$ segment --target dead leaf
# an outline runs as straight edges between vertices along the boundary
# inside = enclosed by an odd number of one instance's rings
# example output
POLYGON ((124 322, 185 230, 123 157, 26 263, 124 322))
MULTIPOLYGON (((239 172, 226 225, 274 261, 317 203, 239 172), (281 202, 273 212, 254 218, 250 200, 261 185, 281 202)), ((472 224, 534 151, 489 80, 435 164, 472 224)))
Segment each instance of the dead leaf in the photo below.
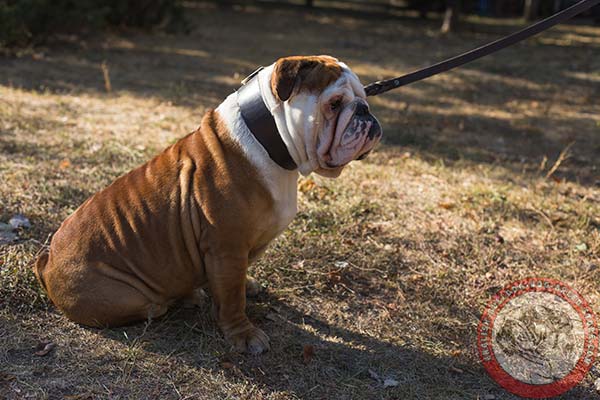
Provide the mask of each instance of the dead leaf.
POLYGON ((35 355, 41 357, 45 356, 51 352, 55 347, 55 344, 52 342, 41 342, 36 348, 36 350, 35 355))
POLYGON ((62 170, 67 169, 71 167, 71 162, 67 159, 62 159, 59 164, 59 168, 62 170))
POLYGON ((278 314, 282 313, 281 312, 281 307, 277 306, 270 306, 269 308, 278 314))
POLYGON ((381 382, 381 378, 380 377, 374 370, 370 369, 369 368, 368 372, 371 378, 379 382, 381 382))
POLYGON ((335 270, 337 271, 332 271, 328 272, 328 279, 332 282, 341 282, 342 278, 340 272, 340 271, 335 270))
POLYGON ((449 370, 452 372, 454 372, 460 374, 464 373, 465 372, 461 369, 456 367, 451 366, 450 368, 449 366, 449 370))
POLYGON ((453 209, 456 205, 455 203, 451 202, 441 202, 437 204, 440 207, 448 210, 453 209))
POLYGON ((222 361, 220 364, 222 368, 227 369, 231 369, 235 367, 235 366, 232 362, 226 361, 222 361))
POLYGON ((317 188, 314 192, 314 197, 319 200, 324 200, 329 194, 331 192, 330 189, 329 189, 325 187, 317 187, 317 188))
POLYGON ((385 388, 390 387, 394 387, 398 386, 399 382, 396 380, 392 378, 386 378, 383 383, 383 387, 385 388))
POLYGON ((22 228, 27 228, 25 229, 31 228, 31 224, 27 217, 21 214, 16 214, 9 220, 9 224, 15 229, 22 228))
POLYGON ((577 245, 576 244, 575 249, 580 252, 584 252, 588 250, 588 247, 586 243, 581 243, 577 245))
POLYGON ((0 382, 8 382, 16 379, 16 377, 14 375, 0 371, 0 382))
POLYGON ((271 321, 276 322, 280 321, 282 319, 276 313, 270 312, 265 315, 265 318, 271 321))
POLYGON ((304 269, 305 260, 302 260, 298 262, 291 265, 292 268, 295 269, 304 269))
POLYGON ((305 364, 308 364, 313 358, 315 354, 315 349, 313 345, 304 345, 303 350, 303 359, 305 364))
POLYGON ((312 190, 317 186, 314 180, 307 178, 300 182, 298 188, 302 193, 306 193, 312 190))

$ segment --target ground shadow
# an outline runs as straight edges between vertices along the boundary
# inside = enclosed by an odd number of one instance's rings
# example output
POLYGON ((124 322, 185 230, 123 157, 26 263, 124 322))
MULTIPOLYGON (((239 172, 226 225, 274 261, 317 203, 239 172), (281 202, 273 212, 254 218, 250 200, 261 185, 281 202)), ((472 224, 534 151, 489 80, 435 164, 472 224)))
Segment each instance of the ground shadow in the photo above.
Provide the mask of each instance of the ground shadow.
MULTIPOLYGON (((424 352, 411 344, 399 345, 353 330, 343 328, 302 312, 270 295, 262 295, 260 299, 250 302, 249 316, 271 336, 271 352, 258 357, 229 352, 226 344, 207 315, 208 304, 196 310, 174 309, 167 316, 148 325, 143 323, 122 328, 101 330, 86 328, 88 336, 100 335, 105 338, 125 345, 132 353, 117 359, 109 353, 95 354, 93 350, 59 348, 47 358, 34 357, 32 347, 40 339, 24 336, 19 347, 10 349, 6 357, 12 363, 0 371, 9 376, 22 369, 29 369, 38 380, 46 383, 48 398, 60 398, 64 396, 86 396, 86 392, 72 386, 56 385, 55 378, 65 370, 72 357, 78 357, 74 364, 88 363, 88 368, 117 363, 126 365, 126 380, 114 371, 102 377, 113 396, 126 397, 133 395, 127 391, 127 383, 143 380, 149 397, 154 393, 164 396, 164 389, 170 381, 168 376, 156 375, 156 363, 147 371, 141 349, 159 356, 157 363, 188 370, 195 374, 224 375, 230 384, 252 384, 265 395, 274 395, 284 391, 300 398, 313 399, 356 398, 357 393, 369 392, 369 398, 410 399, 438 398, 459 399, 490 395, 497 399, 518 399, 496 385, 478 364, 460 359, 437 356, 424 352), (303 354, 304 346, 310 346, 314 352, 308 359, 303 354), (384 379, 393 379, 392 386, 384 387, 384 379), (133 357, 131 362, 123 362, 129 357, 133 357)), ((591 394, 582 388, 576 388, 556 399, 587 399, 591 394)), ((20 331, 24 328, 13 321, 0 323, 0 338, 9 331, 20 331)), ((79 327, 73 327, 63 334, 77 334, 79 327)), ((214 391, 213 398, 221 397, 225 392, 214 391)), ((51 319, 64 318, 57 315, 49 314, 51 319)), ((0 381, 0 387, 11 383, 0 381)))

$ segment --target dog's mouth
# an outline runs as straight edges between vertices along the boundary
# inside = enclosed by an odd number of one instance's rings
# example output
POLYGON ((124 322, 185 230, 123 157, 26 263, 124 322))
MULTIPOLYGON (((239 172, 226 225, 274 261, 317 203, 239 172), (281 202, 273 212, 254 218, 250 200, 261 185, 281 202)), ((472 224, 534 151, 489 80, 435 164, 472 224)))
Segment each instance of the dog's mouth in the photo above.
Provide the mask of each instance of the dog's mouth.
POLYGON ((327 137, 328 141, 325 147, 321 145, 319 153, 320 159, 320 163, 323 168, 335 169, 343 167, 353 160, 361 160, 367 157, 368 155, 379 142, 382 135, 380 126, 377 120, 371 115, 359 115, 357 112, 345 121, 340 121, 342 114, 335 119, 335 131, 327 137), (342 126, 341 122, 347 122, 342 126))
POLYGON ((372 150, 369 150, 367 151, 355 159, 358 161, 359 161, 363 160, 367 158, 371 151, 372 150))

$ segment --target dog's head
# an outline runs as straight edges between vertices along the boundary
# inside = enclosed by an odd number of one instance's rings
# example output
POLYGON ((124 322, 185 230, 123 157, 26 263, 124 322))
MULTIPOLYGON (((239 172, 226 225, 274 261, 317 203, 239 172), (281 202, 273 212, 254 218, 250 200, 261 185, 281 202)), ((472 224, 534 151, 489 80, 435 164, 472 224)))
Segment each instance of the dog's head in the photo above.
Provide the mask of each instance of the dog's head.
POLYGON ((378 121, 370 112, 364 89, 357 76, 343 63, 330 56, 298 56, 279 59, 274 65, 270 83, 273 95, 285 106, 285 122, 296 146, 301 148, 297 152, 303 153, 312 165, 311 170, 328 177, 336 177, 350 161, 364 159, 381 139, 382 130, 378 121))

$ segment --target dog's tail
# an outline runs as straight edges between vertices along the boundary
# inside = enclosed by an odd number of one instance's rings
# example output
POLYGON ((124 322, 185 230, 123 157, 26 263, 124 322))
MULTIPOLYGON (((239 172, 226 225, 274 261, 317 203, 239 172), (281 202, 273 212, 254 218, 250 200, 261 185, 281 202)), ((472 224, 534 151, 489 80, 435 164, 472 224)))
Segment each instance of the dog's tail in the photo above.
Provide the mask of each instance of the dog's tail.
POLYGON ((47 288, 45 282, 43 278, 43 273, 46 266, 48 262, 49 257, 49 253, 46 251, 39 256, 33 268, 34 273, 37 279, 45 291, 47 292, 47 288))

